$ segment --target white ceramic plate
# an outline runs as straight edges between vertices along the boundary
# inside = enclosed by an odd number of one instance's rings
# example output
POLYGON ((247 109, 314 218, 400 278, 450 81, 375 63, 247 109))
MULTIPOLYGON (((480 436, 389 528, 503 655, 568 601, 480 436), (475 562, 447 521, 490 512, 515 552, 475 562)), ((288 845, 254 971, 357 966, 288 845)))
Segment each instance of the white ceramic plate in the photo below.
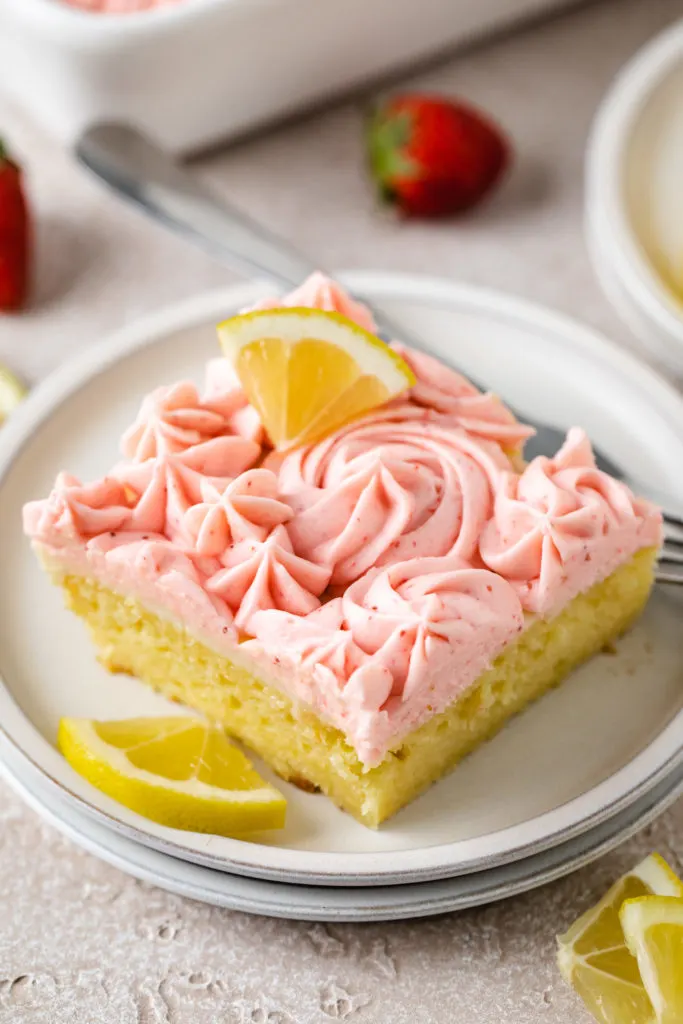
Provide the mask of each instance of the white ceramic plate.
POLYGON ((243 877, 189 863, 139 844, 92 819, 51 787, 42 774, 6 748, 0 771, 15 789, 38 814, 82 848, 127 873, 172 892, 210 904, 236 910, 287 919, 348 922, 393 920, 428 916, 477 906, 516 895, 557 879, 588 864, 637 832, 673 803, 683 791, 683 765, 679 765, 670 775, 628 808, 580 836, 540 853, 501 867, 431 882, 359 888, 299 885, 243 877))
MULTIPOLYGON (((508 863, 570 839, 634 802, 667 774, 682 757, 683 695, 680 680, 683 645, 679 606, 667 594, 657 592, 641 624, 620 644, 617 655, 602 655, 510 725, 455 772, 376 832, 365 829, 324 799, 283 785, 291 805, 287 830, 249 842, 175 832, 142 819, 95 791, 69 768, 52 745, 61 714, 107 718, 168 711, 165 703, 131 678, 108 676, 97 664, 82 624, 62 608, 60 593, 45 579, 20 532, 20 507, 26 499, 46 493, 57 470, 64 467, 87 479, 100 474, 115 459, 118 435, 134 416, 141 395, 153 385, 201 372, 202 362, 216 351, 213 324, 260 293, 252 286, 196 299, 132 326, 70 365, 37 390, 3 432, 0 462, 0 675, 0 720, 8 742, 53 781, 70 802, 127 838, 189 860, 232 872, 283 881, 357 886, 424 881, 508 863)), ((572 322, 507 297, 431 279, 377 274, 354 274, 346 279, 355 290, 383 303, 438 354, 484 380, 528 413, 558 424, 583 423, 607 454, 655 486, 683 498, 683 483, 672 469, 683 464, 683 402, 660 378, 592 332, 572 322)))

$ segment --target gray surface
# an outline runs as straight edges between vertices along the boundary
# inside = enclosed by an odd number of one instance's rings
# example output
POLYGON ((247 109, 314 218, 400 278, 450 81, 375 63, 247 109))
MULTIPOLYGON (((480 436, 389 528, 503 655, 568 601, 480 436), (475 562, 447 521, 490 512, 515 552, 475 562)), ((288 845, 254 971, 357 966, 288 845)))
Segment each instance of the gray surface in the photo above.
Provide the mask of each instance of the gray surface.
MULTIPOLYGON (((681 868, 683 807, 680 803, 653 827, 596 865, 537 893, 478 911, 405 924, 325 927, 266 920, 204 907, 139 884, 81 852, 39 822, 5 787, 0 790, 0 1024, 312 1024, 337 1019, 398 1024, 532 1024, 586 1024, 588 1019, 575 997, 560 981, 554 963, 554 935, 602 892, 613 877, 655 847, 681 868)), ((619 65, 656 30, 683 14, 682 0, 610 0, 421 75, 419 85, 468 95, 498 115, 516 141, 520 158, 515 174, 489 208, 459 225, 407 225, 377 211, 362 172, 360 109, 350 105, 202 162, 200 168, 212 185, 331 266, 366 266, 433 272, 507 289, 581 316, 626 345, 633 344, 594 283, 581 233, 582 160, 585 137, 597 102, 619 65)), ((1 323, 0 355, 35 380, 104 331, 168 301, 231 280, 226 272, 109 199, 15 109, 0 102, 0 125, 28 165, 39 218, 40 264, 35 305, 29 314, 1 323)))

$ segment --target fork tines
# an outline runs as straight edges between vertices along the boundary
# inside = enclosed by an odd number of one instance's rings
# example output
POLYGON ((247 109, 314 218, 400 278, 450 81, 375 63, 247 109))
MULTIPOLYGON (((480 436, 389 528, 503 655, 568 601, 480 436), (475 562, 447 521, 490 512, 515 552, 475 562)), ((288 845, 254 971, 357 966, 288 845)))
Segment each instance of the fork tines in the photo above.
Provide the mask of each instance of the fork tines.
POLYGON ((658 582, 665 583, 683 584, 683 519, 668 513, 664 513, 664 541, 658 561, 658 567, 656 578, 658 582))
POLYGON ((665 527, 680 533, 680 534, 683 539, 683 518, 679 515, 666 511, 662 512, 665 527))

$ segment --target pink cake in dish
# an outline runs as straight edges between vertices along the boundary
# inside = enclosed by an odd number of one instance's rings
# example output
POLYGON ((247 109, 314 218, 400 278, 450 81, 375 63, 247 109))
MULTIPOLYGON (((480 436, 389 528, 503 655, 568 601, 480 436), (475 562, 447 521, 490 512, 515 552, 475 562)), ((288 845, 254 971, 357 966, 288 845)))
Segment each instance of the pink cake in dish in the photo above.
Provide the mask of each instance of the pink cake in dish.
POLYGON ((61 0, 64 4, 92 13, 119 14, 127 14, 175 4, 182 0, 61 0))
MULTIPOLYGON (((455 766, 462 757, 629 626, 648 600, 661 530, 660 512, 596 468, 588 438, 575 427, 556 456, 523 463, 521 451, 530 432, 494 395, 484 394, 434 358, 395 344, 415 374, 416 385, 401 397, 315 443, 280 454, 271 450, 259 420, 226 359, 210 361, 203 390, 190 380, 164 386, 143 399, 138 418, 121 440, 124 460, 92 484, 61 473, 50 496, 25 507, 25 528, 45 569, 64 587, 69 604, 89 625, 100 659, 113 671, 125 671, 213 719, 268 761, 281 776, 309 789, 320 789, 360 820, 375 827, 455 766)), ((373 330, 372 316, 334 283, 317 274, 290 296, 261 305, 327 308, 373 330)))

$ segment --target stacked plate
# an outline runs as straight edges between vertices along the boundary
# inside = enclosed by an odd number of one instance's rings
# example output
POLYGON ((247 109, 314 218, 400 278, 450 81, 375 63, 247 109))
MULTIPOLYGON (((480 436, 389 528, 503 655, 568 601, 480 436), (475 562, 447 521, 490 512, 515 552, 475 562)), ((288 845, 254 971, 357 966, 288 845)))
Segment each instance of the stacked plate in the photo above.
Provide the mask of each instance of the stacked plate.
MULTIPOLYGON (((0 573, 3 606, 0 618, 0 760, 8 780, 38 812, 81 845, 124 870, 169 889, 208 902, 269 915, 328 920, 386 919, 432 914, 501 898, 555 878, 594 858, 649 821, 683 791, 683 716, 681 598, 660 587, 641 621, 613 652, 601 655, 515 721, 444 780, 375 833, 335 809, 327 799, 280 783, 290 802, 285 831, 243 841, 171 831, 139 817, 94 790, 70 769, 53 746, 60 715, 108 718, 169 712, 166 703, 133 679, 109 676, 99 668, 82 624, 62 608, 60 594, 42 574, 20 531, 22 502, 45 493, 59 468, 92 479, 115 459, 118 437, 134 415, 141 396, 158 383, 201 374, 203 361, 215 354, 214 323, 257 298, 260 289, 251 286, 203 296, 139 323, 91 351, 38 388, 4 431, 0 473, 0 573)), ((674 468, 683 464, 683 400, 656 374, 594 333, 566 319, 505 296, 430 279, 377 274, 353 274, 344 279, 353 290, 380 304, 423 339, 426 348, 481 380, 533 418, 558 425, 583 424, 601 450, 636 479, 683 501, 683 483, 674 468)))

